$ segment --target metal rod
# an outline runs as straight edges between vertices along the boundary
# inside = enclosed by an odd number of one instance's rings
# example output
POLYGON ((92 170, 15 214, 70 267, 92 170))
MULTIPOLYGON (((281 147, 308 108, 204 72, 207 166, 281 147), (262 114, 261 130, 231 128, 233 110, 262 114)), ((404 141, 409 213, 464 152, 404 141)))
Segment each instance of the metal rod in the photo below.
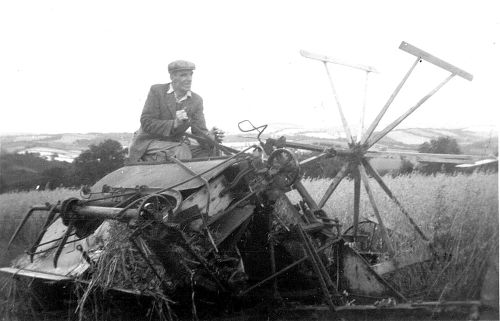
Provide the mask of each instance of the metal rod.
MULTIPOLYGON (((57 218, 56 214, 56 208, 60 203, 59 201, 58 203, 52 206, 51 207, 49 211, 48 215, 43 227, 35 241, 29 250, 29 254, 35 252, 44 236, 48 228, 55 220, 57 218)), ((33 254, 30 254, 30 262, 33 263, 33 254)))
MULTIPOLYGON (((309 256, 305 256, 300 259, 292 263, 286 267, 277 272, 262 280, 245 290, 240 293, 239 296, 242 296, 248 293, 254 289, 275 278, 291 269, 301 263, 307 260, 309 256)), ((329 247, 342 240, 342 239, 338 238, 329 242, 315 251, 319 253, 323 251, 329 247)))
POLYGON ((427 100, 432 96, 450 80, 455 76, 455 74, 451 74, 436 87, 432 90, 425 96, 414 106, 385 128, 377 135, 371 139, 367 143, 369 148, 375 144, 397 126, 412 113, 419 107, 427 100))
POLYGON ((72 222, 70 222, 65 233, 62 238, 58 246, 53 259, 53 264, 54 268, 57 268, 57 263, 60 255, 64 247, 69 236, 73 230, 74 226, 72 222))
POLYGON ((33 212, 38 211, 45 210, 43 211, 47 211, 50 209, 46 206, 34 206, 28 210, 23 219, 16 229, 9 242, 7 246, 8 250, 14 240, 17 236, 27 221, 31 216, 33 212))
MULTIPOLYGON (((82 202, 82 204, 86 204, 98 201, 106 200, 115 198, 119 197, 128 196, 133 196, 139 193, 137 192, 139 191, 133 191, 135 192, 130 192, 122 194, 117 194, 111 195, 104 197, 92 199, 88 199, 88 200, 82 202)), ((114 202, 110 203, 98 204, 100 205, 104 205, 108 204, 112 205, 114 202)), ((130 198, 126 199, 129 200, 130 198)))
MULTIPOLYGON (((34 252, 27 251, 26 254, 32 256, 46 252, 47 252, 58 247, 58 245, 56 245, 40 251, 34 252)), ((66 244, 69 244, 77 242, 82 240, 86 238, 79 238, 69 241, 67 241, 66 244)), ((55 242, 62 239, 62 237, 49 241, 39 245, 43 245, 55 242)), ((68 236, 70 237, 76 235, 76 233, 73 233, 68 236)))
MULTIPOLYGON (((232 156, 217 164, 216 164, 212 167, 200 173, 196 174, 196 176, 194 176, 190 177, 185 180, 170 186, 159 191, 158 193, 162 193, 163 192, 174 188, 182 185, 207 173, 218 167, 219 167, 228 162, 242 155, 247 151, 251 149, 251 148, 255 148, 260 147, 257 145, 253 145, 251 146, 246 148, 239 152, 239 153, 232 156)), ((139 163, 137 164, 141 164, 143 163, 139 163)))
MULTIPOLYGON (((207 203, 206 208, 205 215, 201 215, 203 227, 206 232, 210 242, 213 247, 217 253, 219 252, 215 242, 208 227, 207 221, 208 221, 209 214, 210 198, 210 185, 207 179, 206 179, 202 176, 198 176, 198 178, 202 181, 206 188, 207 192, 207 203)), ((197 173, 196 173, 188 167, 181 162, 181 161, 174 157, 169 157, 170 160, 172 160, 182 168, 192 175, 197 177, 197 173)))
POLYGON ((380 228, 384 242, 388 250, 390 256, 392 257, 395 253, 389 239, 387 231, 380 215, 372 192, 369 184, 368 177, 363 166, 364 165, 358 165, 358 169, 360 174, 361 179, 363 182, 370 201, 372 206, 380 228))
POLYGON ((363 164, 378 183, 384 191, 399 208, 406 217, 417 232, 425 241, 429 241, 429 239, 423 232, 415 222, 410 215, 395 196, 388 187, 385 183, 382 178, 378 173, 371 165, 367 160, 363 160, 363 164))
POLYGON ((303 229, 299 224, 299 227, 302 231, 302 233, 307 243, 306 245, 308 246, 311 251, 310 251, 319 268, 326 283, 330 290, 335 292, 336 295, 339 296, 334 285, 332 280, 331 280, 330 276, 316 250, 309 236, 303 229))
POLYGON ((333 303, 333 300, 326 281, 319 266, 319 262, 317 262, 315 257, 312 252, 315 251, 309 245, 307 238, 302 228, 298 224, 297 227, 300 236, 303 242, 303 248, 310 260, 314 270, 317 276, 322 290, 326 301, 331 311, 335 313, 335 307, 333 303))
POLYGON ((329 81, 336 103, 341 118, 345 133, 346 133, 346 138, 350 143, 354 143, 347 121, 345 118, 340 102, 338 98, 336 90, 326 62, 324 62, 324 65, 329 81))
POLYGON ((361 143, 364 144, 370 137, 389 107, 401 89, 420 60, 420 57, 417 58, 411 67, 405 75, 394 91, 391 95, 386 103, 375 119, 364 134, 361 143))
POLYGON ((345 176, 347 175, 348 171, 349 164, 345 163, 340 170, 336 175, 333 180, 332 182, 323 196, 318 205, 319 208, 323 208, 325 204, 328 200, 334 191, 340 183, 345 176))
POLYGON ((213 140, 209 137, 203 133, 202 133, 198 127, 191 125, 192 128, 197 128, 201 136, 194 135, 186 132, 184 135, 190 138, 192 138, 196 140, 202 140, 214 146, 222 151, 228 155, 231 155, 239 153, 239 151, 230 147, 226 146, 223 145, 213 140))

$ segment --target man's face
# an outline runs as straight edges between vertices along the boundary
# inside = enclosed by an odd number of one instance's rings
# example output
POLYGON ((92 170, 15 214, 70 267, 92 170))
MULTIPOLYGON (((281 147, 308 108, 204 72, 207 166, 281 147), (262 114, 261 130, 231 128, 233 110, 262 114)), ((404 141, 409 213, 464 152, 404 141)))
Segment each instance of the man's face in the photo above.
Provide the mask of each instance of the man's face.
POLYGON ((185 91, 189 91, 191 88, 192 79, 193 71, 191 70, 178 70, 180 71, 175 71, 170 74, 170 77, 172 81, 172 85, 174 89, 185 91))

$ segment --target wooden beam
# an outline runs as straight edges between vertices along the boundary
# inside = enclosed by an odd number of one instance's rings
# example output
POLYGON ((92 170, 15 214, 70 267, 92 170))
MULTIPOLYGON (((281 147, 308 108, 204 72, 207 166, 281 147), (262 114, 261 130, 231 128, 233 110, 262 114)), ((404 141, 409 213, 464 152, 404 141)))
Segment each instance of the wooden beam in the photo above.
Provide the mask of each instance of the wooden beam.
POLYGON ((417 58, 410 69, 409 70, 398 85, 394 91, 391 95, 386 103, 375 119, 364 134, 362 139, 361 141, 363 145, 370 137, 379 123, 381 119, 384 115, 391 104, 414 69, 420 60, 420 58, 417 58))
POLYGON ((360 174, 361 180, 362 180, 369 198, 370 202, 372 206, 379 225, 384 243, 385 243, 390 256, 393 257, 395 253, 391 243, 390 242, 387 231, 381 217, 377 206, 375 200, 374 196, 370 187, 368 177, 363 166, 364 165, 358 165, 358 169, 360 174))
POLYGON ((359 219, 360 201, 360 175, 358 170, 355 174, 354 181, 354 207, 353 228, 353 239, 355 243, 356 241, 357 234, 358 228, 359 219))
POLYGON ((406 217, 409 221, 413 227, 422 238, 425 241, 429 241, 429 239, 414 221, 409 214, 388 187, 385 183, 382 178, 378 173, 371 165, 367 160, 363 160, 363 164, 389 197, 400 209, 401 211, 406 217))
POLYGON ((336 103, 341 119, 344 129, 346 136, 347 141, 353 144, 354 142, 351 132, 341 106, 335 87, 327 65, 324 61, 324 66, 327 74, 332 92, 335 99, 336 103))
POLYGON ((398 48, 415 56, 427 61, 435 65, 461 77, 467 80, 472 81, 473 75, 449 63, 426 52, 410 44, 403 41, 398 48))
POLYGON ((304 50, 300 50, 300 54, 304 57, 315 60, 332 63, 349 67, 366 71, 367 72, 378 72, 374 67, 357 64, 352 64, 335 59, 328 56, 309 52, 304 50))
POLYGON ((365 157, 370 158, 391 158, 393 159, 410 158, 420 162, 431 162, 444 163, 461 164, 469 162, 473 162, 481 159, 482 157, 478 155, 454 154, 439 154, 427 153, 409 152, 393 151, 387 150, 389 151, 368 151, 365 153, 365 157))
POLYGON ((427 100, 432 96, 441 88, 452 78, 456 75, 455 74, 451 74, 436 87, 432 90, 425 96, 414 106, 385 128, 377 135, 367 142, 368 148, 372 146, 376 143, 388 133, 397 126, 412 113, 418 108, 427 100))
POLYGON ((334 190, 335 190, 342 180, 347 174, 349 165, 348 163, 345 163, 340 170, 336 175, 325 193, 319 203, 318 206, 320 209, 324 207, 325 204, 332 194, 334 190))

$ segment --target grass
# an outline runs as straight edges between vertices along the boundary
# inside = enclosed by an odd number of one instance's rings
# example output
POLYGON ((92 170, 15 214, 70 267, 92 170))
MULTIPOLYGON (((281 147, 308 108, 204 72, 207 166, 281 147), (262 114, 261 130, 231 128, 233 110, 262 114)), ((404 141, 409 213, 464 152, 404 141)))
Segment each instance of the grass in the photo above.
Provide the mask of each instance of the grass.
MULTIPOLYGON (((440 174, 435 176, 412 175, 395 177, 383 177, 386 183, 439 251, 443 256, 438 260, 404 269, 390 276, 391 282, 406 296, 413 299, 435 300, 442 299, 454 300, 477 299, 489 260, 498 259, 498 174, 475 173, 470 175, 463 174, 452 176, 440 174)), ((0 263, 4 266, 31 243, 44 219, 43 214, 29 221, 11 250, 7 251, 5 246, 16 227, 29 207, 35 204, 53 203, 71 197, 78 197, 78 191, 63 189, 53 191, 31 192, 0 195, 0 244, 1 254, 0 263)), ((400 211, 378 186, 374 180, 369 180, 382 218, 395 236, 393 245, 398 253, 409 251, 419 240, 411 226, 400 211)), ((352 224, 353 206, 353 181, 343 180, 324 208, 329 216, 338 218, 343 225, 343 231, 352 224)), ((303 183, 315 199, 319 200, 329 185, 329 180, 305 180, 303 183)), ((362 186, 360 210, 362 217, 373 217, 373 210, 362 186)), ((290 196, 293 201, 298 201, 298 196, 292 192, 290 196)))
POLYGON ((58 189, 51 191, 36 191, 0 194, 0 260, 1 266, 7 265, 9 261, 29 246, 33 241, 44 222, 47 213, 41 212, 35 212, 25 226, 14 243, 12 244, 11 249, 7 250, 7 243, 17 227, 30 207, 34 205, 42 205, 47 202, 52 203, 72 197, 79 197, 79 192, 71 189, 58 189))
MULTIPOLYGON (((475 173, 470 175, 449 175, 439 174, 435 176, 409 175, 392 178, 384 176, 384 180, 417 224, 431 240, 440 257, 436 261, 404 269, 388 277, 400 291, 410 298, 432 300, 444 299, 453 300, 475 299, 479 296, 483 276, 490 261, 498 259, 498 174, 475 173)), ((399 209, 386 195, 374 180, 369 181, 374 193, 376 202, 383 220, 394 236, 393 245, 398 255, 413 249, 420 239, 399 209)), ((338 187, 324 208, 329 216, 339 218, 345 229, 352 224, 353 208, 353 182, 345 179, 338 187)), ((303 182, 315 199, 320 199, 329 185, 329 180, 313 180, 303 182)), ((372 207, 362 186, 360 206, 361 217, 375 218, 372 207)))

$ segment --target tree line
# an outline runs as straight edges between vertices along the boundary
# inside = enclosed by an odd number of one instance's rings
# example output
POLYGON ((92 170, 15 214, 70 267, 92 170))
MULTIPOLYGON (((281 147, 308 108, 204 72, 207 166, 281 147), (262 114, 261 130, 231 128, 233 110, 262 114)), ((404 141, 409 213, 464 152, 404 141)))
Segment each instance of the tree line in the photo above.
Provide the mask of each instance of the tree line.
MULTIPOLYGON (((425 175, 433 175, 437 173, 443 173, 452 174, 458 171, 454 164, 444 163, 421 163, 417 164, 407 159, 401 159, 399 167, 391 170, 379 170, 379 174, 392 176, 405 175, 412 173, 417 173, 425 175)), ((304 177, 313 179, 320 178, 333 178, 341 168, 344 162, 337 158, 325 159, 306 165, 301 168, 304 177)), ((417 152, 421 153, 444 154, 463 154, 456 140, 446 136, 433 139, 418 146, 417 152)), ((312 154, 301 155, 299 161, 312 156, 312 154)), ((488 170, 497 170, 496 167, 492 169, 488 168, 488 170)))
MULTIPOLYGON (((39 154, 28 153, 22 154, 11 154, 0 151, 0 193, 11 191, 39 189, 54 189, 58 187, 72 187, 79 188, 83 185, 91 185, 107 174, 123 166, 127 152, 118 141, 109 139, 97 144, 91 145, 70 163, 53 160, 42 159, 39 154)), ((408 160, 403 159, 399 168, 391 171, 381 171, 381 175, 390 174, 394 176, 416 172, 427 175, 439 172, 452 173, 457 170, 453 164, 429 163, 416 165, 408 160)), ((333 178, 343 165, 343 161, 337 158, 330 158, 321 160, 312 164, 307 164, 302 167, 302 175, 307 178, 333 178)), ((425 153, 452 154, 462 154, 456 139, 448 137, 440 137, 421 144, 418 148, 418 152, 425 153)), ((300 160, 310 157, 311 153, 299 155, 300 160)))
POLYGON ((105 175, 123 166, 127 152, 118 141, 109 139, 97 144, 91 145, 70 163, 61 161, 44 159, 37 153, 29 153, 19 154, 0 152, 0 193, 12 191, 29 190, 35 189, 40 190, 48 189, 52 190, 59 187, 72 187, 79 188, 83 185, 90 185, 94 183, 105 175))

